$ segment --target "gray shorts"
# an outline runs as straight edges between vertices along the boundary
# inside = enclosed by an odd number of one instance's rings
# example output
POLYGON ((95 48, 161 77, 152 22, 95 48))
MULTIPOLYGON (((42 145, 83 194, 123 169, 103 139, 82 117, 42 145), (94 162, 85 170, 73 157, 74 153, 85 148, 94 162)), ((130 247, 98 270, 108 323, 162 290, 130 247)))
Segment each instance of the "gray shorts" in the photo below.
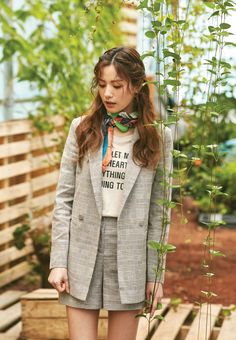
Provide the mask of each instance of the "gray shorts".
POLYGON ((120 300, 119 287, 118 283, 117 262, 117 219, 114 217, 103 217, 102 219, 100 237, 98 251, 95 266, 86 301, 79 300, 65 292, 59 294, 59 302, 62 304, 77 308, 93 309, 120 310, 135 310, 144 308, 144 301, 131 304, 122 304, 120 300))

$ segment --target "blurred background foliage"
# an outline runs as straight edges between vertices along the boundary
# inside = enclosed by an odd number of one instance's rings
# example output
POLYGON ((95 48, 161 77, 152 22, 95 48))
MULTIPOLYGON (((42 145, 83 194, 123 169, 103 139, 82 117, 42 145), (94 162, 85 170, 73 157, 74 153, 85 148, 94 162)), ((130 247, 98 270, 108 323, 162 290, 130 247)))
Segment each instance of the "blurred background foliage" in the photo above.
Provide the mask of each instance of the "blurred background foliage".
POLYGON ((37 106, 37 117, 31 116, 38 128, 44 130, 54 128, 48 124, 46 117, 57 114, 67 117, 69 121, 87 109, 91 102, 90 84, 94 65, 98 58, 104 50, 121 43, 121 36, 119 26, 121 1, 96 1, 58 0, 50 1, 38 0, 32 1, 26 0, 20 9, 13 10, 2 0, 1 5, 2 10, 0 14, 1 24, 1 29, 4 35, 0 40, 3 50, 1 63, 14 56, 18 62, 18 67, 16 75, 18 81, 29 81, 32 86, 40 91, 40 95, 34 98, 41 103, 37 106), (26 32, 25 27, 32 23, 30 33, 26 32))

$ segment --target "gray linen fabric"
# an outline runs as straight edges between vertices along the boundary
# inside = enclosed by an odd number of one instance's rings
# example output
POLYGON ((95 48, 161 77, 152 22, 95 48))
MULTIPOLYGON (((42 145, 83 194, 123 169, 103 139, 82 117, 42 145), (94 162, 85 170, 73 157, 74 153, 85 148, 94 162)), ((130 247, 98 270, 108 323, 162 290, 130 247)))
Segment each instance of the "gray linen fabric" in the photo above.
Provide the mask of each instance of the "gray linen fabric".
MULTIPOLYGON (((95 153, 88 153, 84 160, 83 166, 81 169, 76 162, 78 151, 75 130, 81 120, 81 116, 72 121, 62 156, 53 214, 50 264, 50 268, 61 267, 67 268, 70 286, 70 294, 76 298, 85 301, 87 296, 97 256, 102 217, 102 147, 95 153)), ((139 303, 145 299, 145 287, 147 281, 154 281, 155 275, 153 270, 157 265, 157 259, 156 252, 146 246, 149 240, 159 240, 162 232, 162 225, 163 209, 162 204, 157 204, 160 200, 170 197, 171 188, 169 185, 165 191, 161 182, 169 177, 172 167, 172 136, 169 128, 163 128, 161 132, 163 143, 161 159, 156 170, 143 168, 135 164, 132 159, 132 153, 130 153, 128 160, 122 200, 117 220, 117 260, 118 278, 121 302, 123 304, 139 303)), ((136 127, 133 136, 133 143, 140 137, 136 127)), ((168 238, 169 226, 167 226, 166 235, 166 242, 168 238)), ((164 270, 160 280, 164 283, 164 270)), ((170 210, 166 209, 165 215, 169 216, 170 210)))

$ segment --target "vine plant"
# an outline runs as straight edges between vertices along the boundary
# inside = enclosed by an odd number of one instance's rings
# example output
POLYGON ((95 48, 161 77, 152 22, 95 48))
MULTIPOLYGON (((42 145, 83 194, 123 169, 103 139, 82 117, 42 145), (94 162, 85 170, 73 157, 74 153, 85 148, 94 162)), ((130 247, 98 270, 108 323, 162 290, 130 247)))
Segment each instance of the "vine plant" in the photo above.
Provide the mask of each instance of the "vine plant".
MULTIPOLYGON (((223 48, 228 45, 234 45, 231 41, 224 41, 232 34, 229 30, 231 26, 226 21, 230 11, 235 10, 235 1, 215 0, 203 3, 197 0, 193 1, 186 0, 183 6, 170 0, 141 0, 138 7, 142 12, 148 12, 151 17, 151 28, 145 32, 145 36, 151 40, 153 48, 142 55, 143 59, 149 57, 154 58, 156 65, 156 77, 154 81, 158 95, 165 96, 167 89, 172 88, 172 94, 175 98, 176 106, 166 121, 162 119, 163 115, 159 106, 160 119, 154 125, 161 127, 174 124, 178 127, 178 122, 183 116, 182 103, 180 103, 180 86, 193 92, 197 89, 196 94, 202 96, 203 102, 197 109, 194 105, 188 107, 189 110, 194 108, 200 118, 198 128, 204 127, 204 131, 199 132, 199 137, 191 147, 191 153, 186 153, 180 149, 180 144, 176 142, 176 147, 173 151, 173 157, 177 165, 169 179, 163 176, 163 183, 166 193, 170 187, 179 190, 179 203, 171 201, 165 194, 165 200, 156 203, 161 204, 163 208, 162 225, 162 232, 159 242, 155 241, 150 242, 149 246, 157 252, 158 265, 155 269, 156 277, 154 290, 151 302, 153 301, 156 286, 161 279, 162 269, 166 255, 170 251, 174 251, 175 247, 165 243, 169 225, 169 219, 165 213, 169 207, 173 207, 179 204, 182 212, 182 222, 187 223, 182 210, 186 179, 195 165, 203 164, 210 174, 208 183, 204 184, 204 189, 208 194, 208 212, 214 211, 218 196, 227 195, 223 192, 221 185, 217 182, 214 170, 219 163, 217 126, 222 109, 217 99, 223 86, 227 86, 227 78, 230 73, 231 65, 223 59, 223 48), (206 31, 206 27, 200 28, 202 35, 197 36, 194 27, 196 20, 196 11, 199 17, 208 14, 209 23, 206 31), (197 74, 193 64, 196 59, 200 70, 204 72, 204 77, 197 74), (191 46, 191 42, 195 39, 202 42, 201 47, 191 46), (189 83, 183 80, 187 73, 193 73, 193 77, 189 76, 189 83), (193 79, 195 89, 191 89, 191 79, 193 79), (171 184, 173 176, 175 184, 171 184), (191 39, 186 41, 186 36, 191 39)), ((203 303, 207 303, 207 315, 205 329, 205 336, 207 336, 211 314, 211 303, 216 294, 212 288, 214 273, 213 267, 214 258, 225 255, 220 251, 215 249, 215 233, 217 228, 222 225, 223 221, 215 220, 205 224, 208 230, 207 237, 203 240, 204 252, 201 263, 202 273, 206 280, 206 286, 200 290, 200 301, 195 303, 200 304, 200 314, 203 303)), ((151 319, 147 311, 138 316, 147 318, 148 324, 148 339, 151 339, 150 327, 151 319)), ((201 318, 199 317, 198 340, 202 331, 200 327, 201 318)), ((152 318, 162 319, 162 315, 156 315, 152 318)), ((157 309, 162 308, 162 304, 158 304, 157 309)), ((183 104, 187 108, 185 98, 183 104)), ((175 136, 178 129, 175 128, 175 136)))

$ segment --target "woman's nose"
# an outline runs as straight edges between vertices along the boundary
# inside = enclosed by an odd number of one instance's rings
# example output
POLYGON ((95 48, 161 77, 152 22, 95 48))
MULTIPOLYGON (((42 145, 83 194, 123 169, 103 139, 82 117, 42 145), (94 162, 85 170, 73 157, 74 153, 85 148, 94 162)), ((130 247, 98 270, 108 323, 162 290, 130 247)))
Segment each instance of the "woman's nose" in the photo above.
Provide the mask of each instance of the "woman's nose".
POLYGON ((110 87, 106 87, 104 93, 105 98, 111 98, 113 95, 110 87))

